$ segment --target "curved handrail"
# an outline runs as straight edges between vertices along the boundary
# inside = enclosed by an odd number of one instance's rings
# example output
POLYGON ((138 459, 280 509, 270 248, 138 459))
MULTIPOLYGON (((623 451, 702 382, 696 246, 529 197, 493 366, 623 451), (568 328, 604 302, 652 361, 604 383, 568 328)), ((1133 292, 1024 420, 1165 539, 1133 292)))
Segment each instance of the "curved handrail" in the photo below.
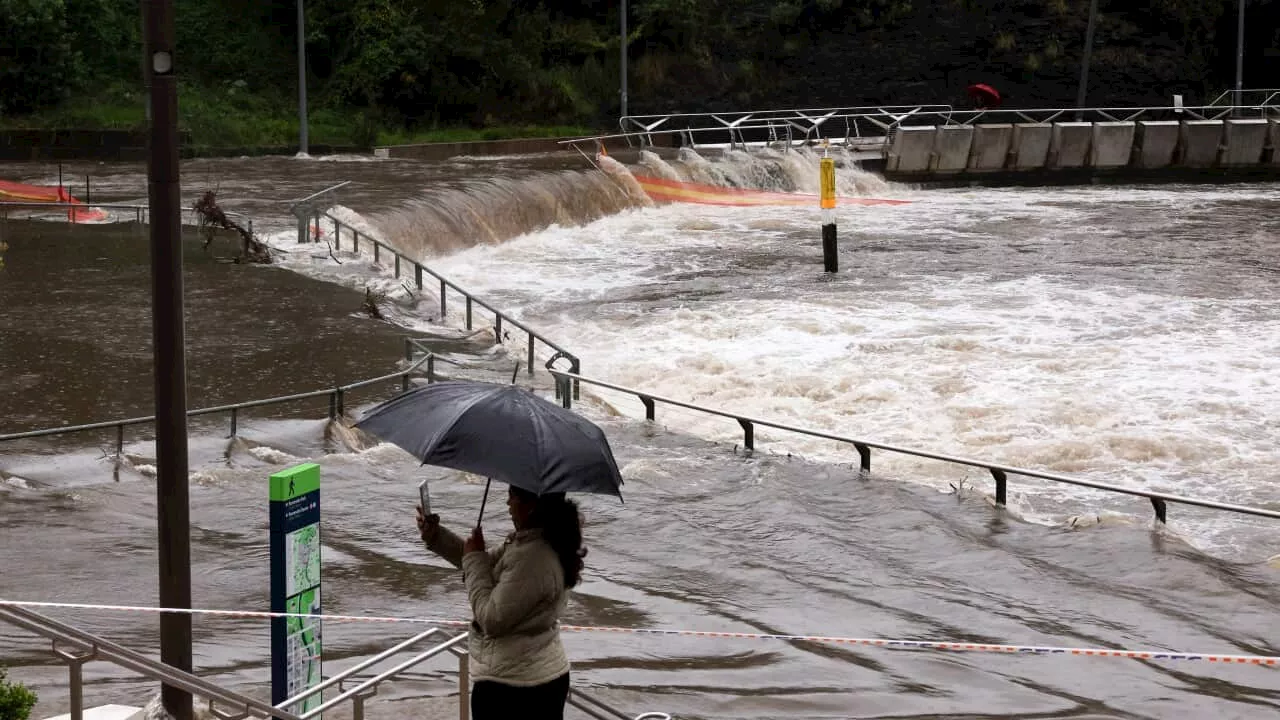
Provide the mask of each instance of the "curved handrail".
POLYGON ((420 291, 424 288, 423 275, 430 275, 440 283, 440 313, 442 320, 447 314, 448 307, 447 292, 450 288, 464 297, 465 304, 465 329, 473 330, 473 306, 478 306, 492 313, 495 319, 494 327, 496 342, 503 343, 503 323, 519 329, 529 337, 527 370, 530 375, 534 372, 535 360, 534 355, 535 341, 551 349, 556 353, 568 357, 575 363, 579 362, 578 358, 563 347, 529 325, 498 309, 496 305, 469 291, 453 280, 382 242, 363 233, 325 211, 319 215, 334 224, 335 251, 341 250, 343 229, 350 231, 353 252, 359 253, 362 239, 373 245, 375 261, 379 259, 383 250, 394 256, 394 271, 396 279, 400 278, 402 262, 413 268, 415 284, 420 291))
POLYGON ((736 420, 743 428, 747 451, 754 450, 754 425, 853 445, 860 453, 862 471, 870 472, 870 448, 912 456, 985 469, 992 473, 997 485, 996 502, 1005 506, 1007 476, 1012 474, 1150 499, 1155 507, 1157 518, 1163 523, 1166 519, 1166 503, 1174 503, 1280 520, 1280 511, 1188 497, 1173 494, 1127 487, 1054 473, 1017 467, 970 458, 895 445, 884 442, 851 437, 762 418, 750 416, 679 400, 593 378, 549 368, 561 385, 573 381, 629 394, 641 400, 646 409, 646 420, 655 420, 654 406, 656 402, 736 420))

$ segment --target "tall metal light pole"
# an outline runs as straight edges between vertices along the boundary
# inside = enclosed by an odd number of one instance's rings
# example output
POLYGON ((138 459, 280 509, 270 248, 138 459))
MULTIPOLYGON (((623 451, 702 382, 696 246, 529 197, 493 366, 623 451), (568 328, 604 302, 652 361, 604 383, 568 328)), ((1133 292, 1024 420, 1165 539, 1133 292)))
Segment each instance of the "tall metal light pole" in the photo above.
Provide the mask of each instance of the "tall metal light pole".
POLYGON ((1077 105, 1076 121, 1083 120, 1086 101, 1089 69, 1096 23, 1098 0, 1091 0, 1086 34, 1085 45, 1081 68, 1081 72, 1076 107, 1077 105))
POLYGON ((304 0, 297 0, 297 42, 299 109, 299 152, 303 154, 308 153, 308 132, 306 82, 305 22, 304 13, 304 0))
MULTIPOLYGON (((190 542, 183 275, 179 165, 177 78, 175 74, 175 34, 173 0, 142 0, 144 44, 149 88, 150 126, 148 156, 148 185, 153 313, 153 338, 157 471, 157 510, 160 606, 168 608, 191 608, 190 542)), ((160 652, 162 662, 184 671, 192 670, 192 632, 190 615, 167 613, 160 616, 160 652)), ((192 719, 192 695, 176 687, 164 685, 161 693, 162 705, 175 720, 192 719)))
POLYGON ((1236 93, 1233 104, 1238 106, 1242 104, 1244 52, 1245 17, 1245 0, 1239 0, 1238 5, 1238 23, 1236 69, 1235 86, 1236 93))
POLYGON ((621 103, 620 112, 620 117, 628 117, 628 72, 627 68, 628 54, 627 0, 621 0, 620 19, 621 32, 620 37, 620 65, 621 81, 620 99, 621 103))

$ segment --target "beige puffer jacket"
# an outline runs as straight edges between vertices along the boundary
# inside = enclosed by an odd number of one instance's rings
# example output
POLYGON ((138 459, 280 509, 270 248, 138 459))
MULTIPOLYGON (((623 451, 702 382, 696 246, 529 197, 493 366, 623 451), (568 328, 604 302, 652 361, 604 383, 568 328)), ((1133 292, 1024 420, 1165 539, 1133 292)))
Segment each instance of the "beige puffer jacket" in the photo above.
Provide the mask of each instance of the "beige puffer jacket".
POLYGON ((536 686, 553 680, 570 671, 570 666, 560 639, 559 620, 567 604, 563 572, 558 556, 542 536, 540 528, 512 533, 501 547, 485 552, 473 552, 462 556, 462 539, 441 526, 429 549, 462 569, 473 615, 469 645, 473 680, 490 680, 514 686, 536 686))

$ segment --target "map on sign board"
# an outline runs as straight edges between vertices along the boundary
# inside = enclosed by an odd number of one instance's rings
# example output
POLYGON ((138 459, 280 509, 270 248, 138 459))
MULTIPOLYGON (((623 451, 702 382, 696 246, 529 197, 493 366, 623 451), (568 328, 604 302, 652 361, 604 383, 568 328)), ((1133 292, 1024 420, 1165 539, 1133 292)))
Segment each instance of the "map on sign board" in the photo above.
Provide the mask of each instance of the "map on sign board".
MULTIPOLYGON (((321 682, 321 625, 320 618, 288 617, 286 629, 287 696, 293 697, 321 682)), ((288 600, 287 612, 291 614, 307 614, 318 615, 320 611, 320 587, 314 587, 288 600)), ((319 705, 323 699, 317 692, 295 708, 293 712, 306 712, 319 705)))
POLYGON ((286 595, 291 598, 301 592, 319 585, 321 568, 321 550, 318 524, 310 524, 286 535, 286 595))

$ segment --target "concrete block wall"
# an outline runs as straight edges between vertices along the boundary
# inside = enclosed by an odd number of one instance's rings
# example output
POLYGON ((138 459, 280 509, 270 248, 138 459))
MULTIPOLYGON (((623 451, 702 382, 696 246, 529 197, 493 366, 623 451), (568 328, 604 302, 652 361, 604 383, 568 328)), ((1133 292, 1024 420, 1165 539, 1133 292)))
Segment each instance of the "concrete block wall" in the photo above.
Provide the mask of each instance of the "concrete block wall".
POLYGON ((1224 123, 1220 120, 1195 120, 1193 121, 1183 121, 1180 126, 1179 155, 1177 165, 1188 168, 1211 168, 1217 163, 1224 134, 1224 123))
POLYGON ((1280 119, 1247 118, 1223 120, 1032 123, 899 127, 888 150, 885 170, 891 174, 919 176, 1055 170, 1097 170, 1184 168, 1241 168, 1280 165, 1280 119))
POLYGON ((1004 169, 1009 158, 1013 132, 1013 124, 979 124, 974 127, 973 138, 966 169, 971 172, 990 172, 1004 169))
POLYGON ((905 126, 897 129, 888 156, 886 167, 890 172, 917 173, 928 171, 938 128, 934 126, 905 126))
POLYGON ((1254 119, 1230 119, 1225 122, 1222 154, 1220 160, 1221 165, 1230 167, 1251 166, 1261 164, 1264 148, 1267 144, 1270 123, 1266 119, 1256 118, 1254 119))
POLYGON ((1136 156, 1136 166, 1145 169, 1167 168, 1174 163, 1179 141, 1180 123, 1176 121, 1139 121, 1137 124, 1135 142, 1138 149, 1136 156))
POLYGON ((936 134, 932 161, 929 170, 940 173, 957 173, 966 170, 974 136, 974 127, 965 125, 938 126, 936 134))
POLYGON ((1084 167, 1088 160, 1092 142, 1092 123, 1084 122, 1053 123, 1053 129, 1049 155, 1048 167, 1052 169, 1072 169, 1084 167))
POLYGON ((1129 165, 1134 142, 1136 126, 1133 122, 1098 122, 1092 124, 1091 148, 1089 166, 1096 168, 1121 168, 1129 165))

